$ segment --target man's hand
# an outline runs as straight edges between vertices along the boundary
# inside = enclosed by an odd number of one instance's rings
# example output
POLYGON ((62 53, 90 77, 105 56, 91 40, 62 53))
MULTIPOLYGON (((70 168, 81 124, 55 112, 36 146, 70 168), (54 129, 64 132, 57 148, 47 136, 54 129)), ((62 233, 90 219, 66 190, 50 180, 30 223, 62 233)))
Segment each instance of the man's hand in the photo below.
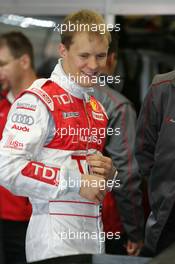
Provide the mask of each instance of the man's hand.
POLYGON ((98 204, 100 204, 103 200, 106 194, 106 180, 102 177, 101 177, 94 175, 89 175, 83 174, 81 177, 81 183, 80 192, 80 196, 81 196, 89 200, 98 204))
POLYGON ((116 171, 116 168, 113 166, 112 159, 108 157, 98 154, 95 154, 87 156, 87 162, 90 168, 90 173, 98 175, 103 177, 107 180, 109 179, 113 179, 114 175, 116 171))
POLYGON ((128 254, 128 255, 133 256, 138 256, 143 246, 143 241, 140 241, 136 243, 137 242, 133 242, 129 240, 128 240, 126 248, 126 250, 128 254))

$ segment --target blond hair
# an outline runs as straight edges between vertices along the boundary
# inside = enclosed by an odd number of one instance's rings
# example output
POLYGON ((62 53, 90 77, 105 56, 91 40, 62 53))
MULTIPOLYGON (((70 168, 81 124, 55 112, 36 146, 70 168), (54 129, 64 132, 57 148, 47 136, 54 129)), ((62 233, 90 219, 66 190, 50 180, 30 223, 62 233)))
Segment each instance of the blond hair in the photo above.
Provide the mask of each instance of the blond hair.
POLYGON ((72 43, 73 37, 75 33, 80 32, 86 32, 91 35, 97 35, 101 37, 102 38, 106 38, 109 44, 111 41, 111 37, 110 33, 107 29, 107 27, 103 18, 101 15, 93 11, 89 10, 80 10, 80 11, 73 13, 72 13, 65 17, 63 24, 65 26, 65 30, 62 32, 61 37, 61 41, 66 47, 68 50, 72 43), (103 33, 102 31, 103 28, 103 33))

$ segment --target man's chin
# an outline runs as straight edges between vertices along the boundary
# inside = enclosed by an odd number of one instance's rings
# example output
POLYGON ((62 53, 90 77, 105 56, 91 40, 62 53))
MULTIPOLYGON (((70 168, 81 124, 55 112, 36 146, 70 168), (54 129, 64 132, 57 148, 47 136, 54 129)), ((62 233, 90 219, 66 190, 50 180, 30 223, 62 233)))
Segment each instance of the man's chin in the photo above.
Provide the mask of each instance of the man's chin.
POLYGON ((84 82, 81 82, 77 84, 83 87, 84 88, 88 88, 96 86, 95 85, 95 83, 93 82, 86 82, 88 83, 84 82))

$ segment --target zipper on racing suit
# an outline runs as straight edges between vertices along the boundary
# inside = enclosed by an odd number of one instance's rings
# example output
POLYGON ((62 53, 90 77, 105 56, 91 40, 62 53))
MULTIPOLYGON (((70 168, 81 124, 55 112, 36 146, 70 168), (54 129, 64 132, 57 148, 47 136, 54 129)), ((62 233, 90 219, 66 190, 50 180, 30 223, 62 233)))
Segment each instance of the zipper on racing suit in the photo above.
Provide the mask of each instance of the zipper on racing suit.
MULTIPOLYGON (((88 126, 88 130, 90 134, 91 128, 90 121, 88 113, 86 106, 86 104, 88 101, 89 97, 87 98, 88 95, 84 93, 83 96, 83 104, 87 120, 88 126)), ((99 236, 99 234, 101 238, 100 231, 101 233, 100 222, 98 218, 97 218, 96 222, 97 226, 98 236, 98 241, 99 253, 102 253, 102 249, 100 240, 99 236)), ((86 148, 86 156, 88 155, 89 143, 90 140, 88 138, 86 148)), ((98 215, 100 215, 102 209, 102 205, 101 203, 98 207, 98 215)), ((92 169, 91 170, 90 165, 88 165, 88 170, 90 174, 93 174, 92 169)), ((90 138, 90 135, 89 136, 90 138)))

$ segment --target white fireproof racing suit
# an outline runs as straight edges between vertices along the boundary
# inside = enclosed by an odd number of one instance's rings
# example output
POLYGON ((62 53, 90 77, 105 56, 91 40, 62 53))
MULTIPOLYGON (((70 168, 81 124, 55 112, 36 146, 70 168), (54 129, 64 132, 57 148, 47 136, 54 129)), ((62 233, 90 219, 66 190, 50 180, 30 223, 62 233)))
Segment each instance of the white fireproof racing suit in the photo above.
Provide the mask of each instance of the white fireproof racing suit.
POLYGON ((0 184, 19 195, 29 196, 32 204, 33 211, 27 231, 26 244, 26 251, 27 261, 31 262, 66 255, 86 253, 102 253, 104 241, 101 236, 102 232, 101 218, 99 207, 94 203, 82 198, 79 194, 81 173, 88 173, 88 167, 86 161, 86 155, 102 150, 105 140, 104 135, 99 134, 99 129, 105 129, 107 122, 107 118, 105 113, 100 104, 92 97, 88 96, 83 88, 74 83, 70 83, 63 70, 60 62, 56 66, 52 74, 50 79, 39 79, 17 99, 11 109, 0 146, 0 184), (87 131, 82 134, 80 130, 72 132, 71 128, 78 129, 83 128, 93 129, 95 126, 98 134, 89 135, 87 131))

